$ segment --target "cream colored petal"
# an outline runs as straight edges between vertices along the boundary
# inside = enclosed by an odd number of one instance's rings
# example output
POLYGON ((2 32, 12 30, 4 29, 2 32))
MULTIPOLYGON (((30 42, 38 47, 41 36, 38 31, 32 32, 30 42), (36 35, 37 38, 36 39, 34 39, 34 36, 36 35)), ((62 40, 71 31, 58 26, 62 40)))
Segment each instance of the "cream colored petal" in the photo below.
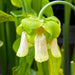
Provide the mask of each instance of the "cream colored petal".
POLYGON ((25 34, 25 32, 22 32, 20 45, 18 51, 16 55, 19 57, 23 57, 27 55, 28 53, 28 44, 25 34))
POLYGON ((61 57, 61 54, 58 48, 57 42, 57 38, 55 38, 51 41, 50 45, 50 48, 53 56, 56 57, 61 57))
POLYGON ((47 46, 46 39, 44 34, 38 35, 36 33, 35 40, 35 60, 41 63, 42 62, 47 61, 49 57, 48 55, 47 46))

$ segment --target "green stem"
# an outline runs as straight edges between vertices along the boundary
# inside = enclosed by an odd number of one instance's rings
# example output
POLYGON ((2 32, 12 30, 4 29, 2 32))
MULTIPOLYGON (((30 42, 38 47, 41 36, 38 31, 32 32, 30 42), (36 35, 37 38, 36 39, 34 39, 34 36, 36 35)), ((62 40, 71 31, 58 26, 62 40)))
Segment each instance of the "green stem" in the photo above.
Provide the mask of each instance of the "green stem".
POLYGON ((39 75, 49 75, 48 65, 48 61, 46 61, 41 63, 37 62, 38 72, 39 70, 39 75))
POLYGON ((70 6, 75 12, 75 6, 68 2, 64 1, 54 1, 52 2, 51 2, 44 6, 41 10, 38 17, 41 18, 42 18, 42 16, 45 10, 46 9, 50 6, 57 4, 62 4, 70 6))
POLYGON ((74 63, 75 62, 71 61, 71 75, 74 75, 74 63))
POLYGON ((23 13, 26 12, 25 4, 24 0, 19 0, 21 4, 22 8, 22 11, 23 13))

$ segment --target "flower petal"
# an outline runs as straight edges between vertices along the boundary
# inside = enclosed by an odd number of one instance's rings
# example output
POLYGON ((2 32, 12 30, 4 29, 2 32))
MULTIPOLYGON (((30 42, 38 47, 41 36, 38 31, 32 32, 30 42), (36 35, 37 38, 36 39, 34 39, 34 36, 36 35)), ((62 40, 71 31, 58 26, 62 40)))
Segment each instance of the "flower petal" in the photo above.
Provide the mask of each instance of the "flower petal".
POLYGON ((22 32, 21 40, 19 48, 17 54, 18 57, 23 57, 27 55, 28 53, 28 42, 27 41, 25 32, 22 32))
POLYGON ((49 57, 48 55, 47 46, 46 39, 44 34, 39 34, 41 35, 36 34, 35 39, 35 60, 41 63, 42 62, 47 61, 49 57))
POLYGON ((61 57, 61 54, 58 48, 57 42, 57 38, 55 38, 51 41, 50 45, 50 48, 53 56, 56 57, 61 57))

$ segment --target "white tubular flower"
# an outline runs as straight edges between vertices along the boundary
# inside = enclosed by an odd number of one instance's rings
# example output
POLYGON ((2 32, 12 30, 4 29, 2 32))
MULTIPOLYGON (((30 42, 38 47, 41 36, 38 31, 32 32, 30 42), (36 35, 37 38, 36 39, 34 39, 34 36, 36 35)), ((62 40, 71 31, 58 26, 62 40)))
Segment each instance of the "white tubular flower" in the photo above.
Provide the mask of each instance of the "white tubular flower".
POLYGON ((35 59, 36 61, 41 63, 42 62, 47 61, 49 58, 47 48, 47 44, 46 39, 44 34, 38 34, 40 35, 36 34, 35 39, 35 59))
POLYGON ((57 39, 58 38, 55 38, 51 41, 50 46, 51 52, 54 57, 61 57, 61 54, 58 48, 57 39))
POLYGON ((23 57, 27 55, 28 53, 28 42, 27 41, 25 32, 22 32, 20 45, 18 51, 16 55, 19 57, 23 57))

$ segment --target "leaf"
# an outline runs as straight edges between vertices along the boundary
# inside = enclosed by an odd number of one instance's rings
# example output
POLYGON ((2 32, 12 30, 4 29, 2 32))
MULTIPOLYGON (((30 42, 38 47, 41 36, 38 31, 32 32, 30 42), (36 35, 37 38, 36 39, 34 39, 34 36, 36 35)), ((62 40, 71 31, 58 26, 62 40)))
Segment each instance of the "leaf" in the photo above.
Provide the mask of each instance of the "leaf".
MULTIPOLYGON (((51 6, 47 8, 44 13, 47 17, 52 16, 53 16, 53 11, 51 6)), ((42 0, 42 7, 43 7, 50 2, 48 1, 50 0, 42 0)))
POLYGON ((31 1, 33 0, 24 0, 25 3, 26 13, 36 14, 32 8, 31 7, 31 1))
POLYGON ((18 38, 13 44, 13 50, 17 53, 20 43, 21 38, 18 38))
POLYGON ((37 14, 38 15, 41 9, 42 5, 40 4, 42 4, 42 0, 32 0, 32 7, 37 14))
POLYGON ((34 56, 34 49, 33 51, 34 48, 32 46, 30 49, 29 47, 29 52, 27 56, 22 58, 20 58, 19 65, 14 68, 15 71, 14 71, 13 75, 30 75, 30 69, 34 56))
POLYGON ((20 1, 18 0, 11 0, 12 5, 16 6, 17 7, 21 7, 20 1))
POLYGON ((14 21, 14 20, 13 16, 10 15, 0 10, 0 23, 8 21, 14 21))
MULTIPOLYGON (((64 54, 64 75, 66 75, 70 74, 70 70, 69 72, 70 68, 68 67, 70 67, 69 62, 69 57, 68 59, 70 51, 69 48, 69 29, 70 23, 71 11, 71 7, 70 7, 66 5, 65 4, 64 10, 65 8, 64 13, 64 19, 63 32, 63 40, 64 54)), ((71 3, 72 3, 72 0, 64 0, 71 3)))
POLYGON ((1 40, 0 42, 0 47, 4 46, 3 45, 3 42, 1 40))

